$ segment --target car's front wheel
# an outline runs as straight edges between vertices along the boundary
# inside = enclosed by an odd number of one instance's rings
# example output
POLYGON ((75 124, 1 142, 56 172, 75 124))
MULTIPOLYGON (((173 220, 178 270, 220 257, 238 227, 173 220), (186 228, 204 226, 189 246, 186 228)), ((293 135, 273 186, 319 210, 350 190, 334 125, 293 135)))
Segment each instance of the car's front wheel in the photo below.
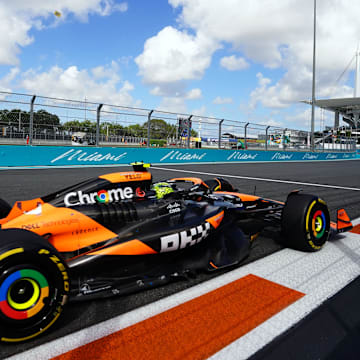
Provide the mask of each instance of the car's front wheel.
POLYGON ((281 224, 282 238, 282 242, 288 247, 303 251, 312 252, 320 250, 326 242, 329 236, 330 222, 330 217, 327 205, 323 200, 316 196, 308 194, 296 193, 291 193, 288 197, 284 208, 282 212, 281 224))

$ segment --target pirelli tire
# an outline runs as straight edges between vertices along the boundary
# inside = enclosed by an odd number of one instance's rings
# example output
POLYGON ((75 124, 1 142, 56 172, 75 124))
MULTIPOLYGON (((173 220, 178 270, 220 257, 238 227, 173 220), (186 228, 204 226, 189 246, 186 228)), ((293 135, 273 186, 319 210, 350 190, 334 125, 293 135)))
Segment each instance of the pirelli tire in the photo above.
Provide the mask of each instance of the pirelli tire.
POLYGON ((51 327, 59 317, 67 300, 70 282, 68 269, 66 264, 57 251, 47 240, 27 230, 15 229, 0 230, 0 341, 5 342, 17 342, 31 339, 41 334, 51 327))
POLYGON ((4 200, 0 198, 0 219, 7 217, 7 216, 11 210, 11 206, 4 200))
POLYGON ((328 208, 326 204, 323 200, 316 196, 308 194, 296 193, 291 193, 288 197, 284 208, 282 212, 281 225, 282 237, 282 242, 288 247, 307 252, 312 252, 319 251, 328 240, 330 227, 330 217, 328 208))

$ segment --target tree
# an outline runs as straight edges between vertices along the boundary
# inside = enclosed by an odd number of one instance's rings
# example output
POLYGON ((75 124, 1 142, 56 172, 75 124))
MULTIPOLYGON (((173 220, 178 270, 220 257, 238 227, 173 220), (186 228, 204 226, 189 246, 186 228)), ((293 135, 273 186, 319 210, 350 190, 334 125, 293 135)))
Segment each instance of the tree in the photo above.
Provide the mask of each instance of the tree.
MULTIPOLYGON (((177 126, 172 124, 167 123, 167 122, 162 119, 151 119, 150 122, 150 128, 151 138, 154 139, 166 139, 169 137, 175 137, 177 132, 177 126)), ((147 130, 148 124, 148 122, 144 122, 144 126, 147 130)), ((192 130, 191 135, 194 136, 192 130)))
MULTIPOLYGON (((28 128, 30 123, 30 112, 25 111, 18 109, 14 109, 10 110, 0 110, 0 122, 7 124, 16 124, 20 123, 22 127, 28 128)), ((33 116, 34 127, 39 126, 44 127, 48 126, 51 127, 60 125, 60 120, 58 116, 50 113, 44 110, 40 110, 34 113, 34 118, 33 116)))
MULTIPOLYGON (((55 114, 50 113, 43 109, 41 109, 34 113, 33 122, 34 120, 34 129, 38 128, 43 129, 47 127, 62 131, 82 132, 96 134, 96 123, 89 120, 78 121, 74 119, 61 124, 59 117, 55 114)), ((105 135, 126 136, 145 138, 147 137, 148 127, 148 122, 141 124, 135 124, 124 126, 116 123, 106 122, 102 122, 100 128, 100 133, 105 135)), ((19 109, 10 110, 5 109, 0 111, 0 123, 7 126, 20 124, 22 129, 28 131, 30 122, 30 113, 19 109)), ((160 139, 165 140, 170 137, 175 137, 177 133, 177 125, 170 124, 162 119, 150 119, 150 133, 152 139, 160 139)), ((197 137, 197 132, 192 129, 191 134, 192 137, 197 137)))
POLYGON ((72 120, 63 124, 62 126, 64 130, 81 131, 89 133, 95 133, 96 131, 96 123, 89 120, 85 120, 81 122, 77 120, 72 120))
POLYGON ((134 124, 135 125, 130 125, 124 128, 125 135, 137 137, 144 137, 146 134, 146 128, 144 125, 134 124))
MULTIPOLYGON (((50 113, 45 110, 41 109, 34 113, 34 125, 40 125, 51 126, 55 126, 60 124, 60 120, 58 116, 50 113)), ((29 116, 30 118, 30 113, 29 116)))

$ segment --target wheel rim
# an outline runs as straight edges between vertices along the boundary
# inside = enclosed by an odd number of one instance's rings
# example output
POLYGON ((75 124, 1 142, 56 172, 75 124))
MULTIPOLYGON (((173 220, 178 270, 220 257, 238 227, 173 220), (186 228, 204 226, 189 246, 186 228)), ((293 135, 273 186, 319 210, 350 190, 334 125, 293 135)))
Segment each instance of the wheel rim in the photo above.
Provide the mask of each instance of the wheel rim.
POLYGON ((324 212, 320 210, 318 210, 313 214, 312 221, 312 230, 314 237, 318 239, 322 237, 324 235, 327 224, 326 222, 326 218, 324 212))
POLYGON ((44 275, 38 271, 33 269, 21 269, 10 274, 5 278, 0 287, 0 309, 5 316, 11 319, 18 320, 22 320, 30 318, 38 314, 42 310, 45 305, 44 301, 49 295, 49 287, 48 282, 44 275))

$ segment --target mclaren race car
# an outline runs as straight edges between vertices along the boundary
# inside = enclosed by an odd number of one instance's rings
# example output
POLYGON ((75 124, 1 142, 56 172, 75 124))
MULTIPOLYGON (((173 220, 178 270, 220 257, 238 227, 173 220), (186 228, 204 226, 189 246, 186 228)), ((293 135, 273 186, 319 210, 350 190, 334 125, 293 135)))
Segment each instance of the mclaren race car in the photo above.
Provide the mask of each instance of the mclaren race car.
POLYGON ((203 271, 213 271, 238 264, 249 255, 252 243, 258 235, 267 229, 272 229, 274 236, 286 246, 303 251, 319 251, 332 232, 340 232, 352 229, 351 221, 343 209, 339 210, 337 222, 331 224, 327 205, 319 197, 295 191, 289 194, 285 203, 239 192, 225 179, 219 178, 204 181, 198 178, 179 178, 153 183, 147 164, 135 163, 132 171, 106 174, 77 184, 42 197, 26 201, 17 201, 12 208, 4 201, 0 202, 0 340, 7 342, 16 342, 33 338, 49 329, 59 317, 67 301, 77 301, 131 293, 166 283, 177 278, 203 271))

